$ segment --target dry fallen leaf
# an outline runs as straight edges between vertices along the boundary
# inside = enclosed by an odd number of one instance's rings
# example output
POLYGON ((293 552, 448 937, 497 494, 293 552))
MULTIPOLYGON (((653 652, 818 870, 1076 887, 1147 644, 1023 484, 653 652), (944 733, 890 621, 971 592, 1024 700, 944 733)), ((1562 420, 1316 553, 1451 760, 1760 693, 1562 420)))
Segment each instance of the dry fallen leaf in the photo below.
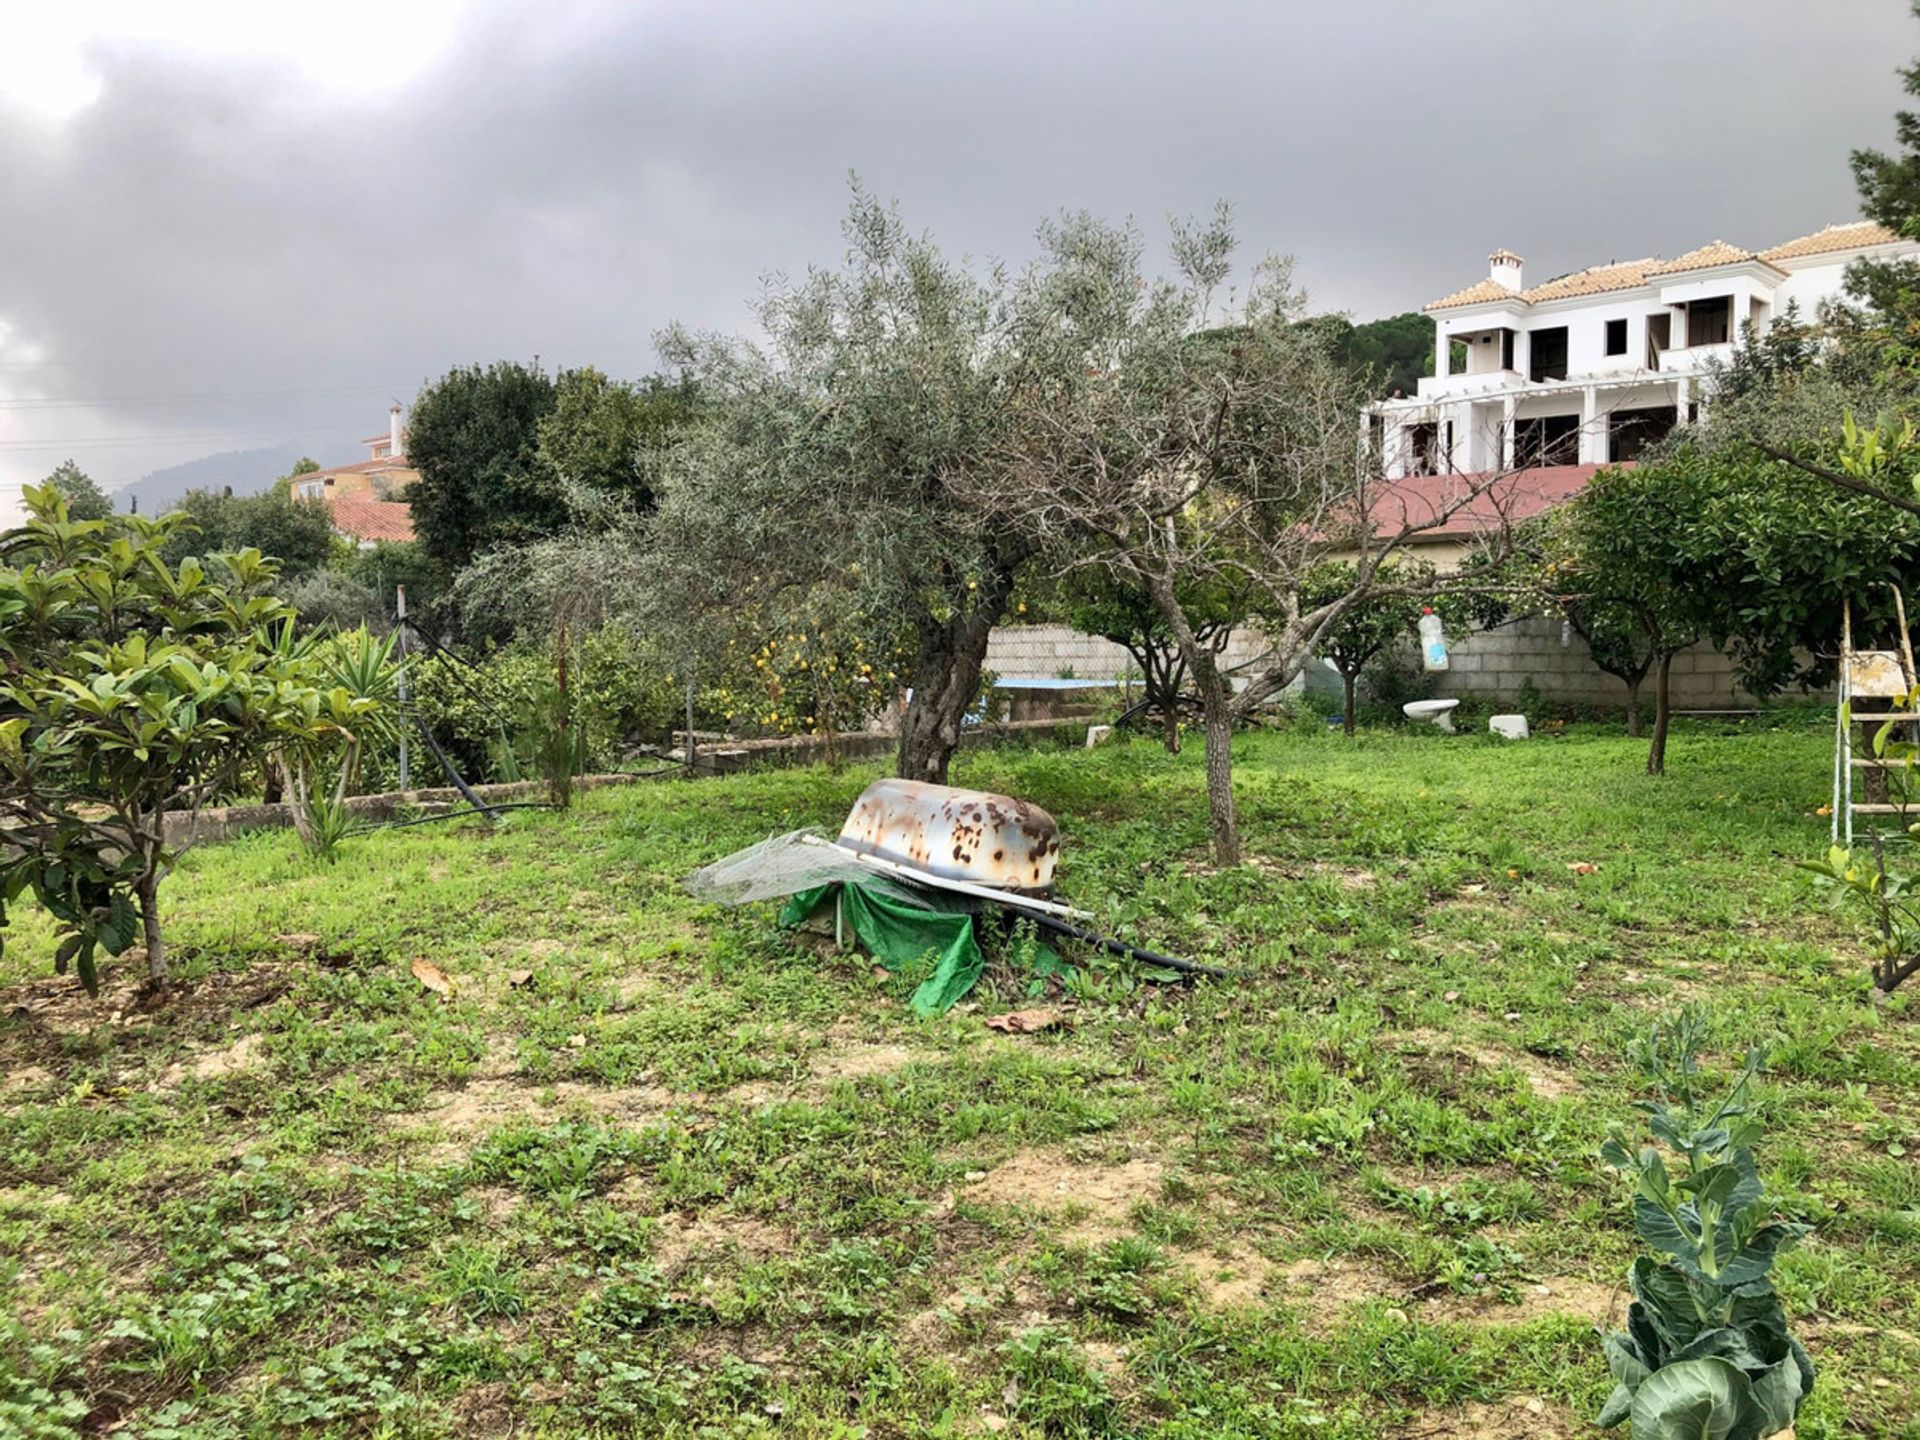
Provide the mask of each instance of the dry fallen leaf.
POLYGON ((1011 1034, 1032 1033, 1050 1028, 1061 1023, 1061 1015, 1049 1007, 1036 1007, 987 1017, 984 1023, 989 1029, 1011 1034))
POLYGON ((1449 1003, 1457 1002, 1461 994, 1456 990, 1450 990, 1445 992, 1443 998, 1449 1003))
POLYGON ((585 1034, 576 1033, 568 1037, 568 1045, 572 1048, 578 1049, 583 1048, 587 1045, 587 1038, 585 1034))
POLYGON ((415 959, 411 965, 411 973, 429 990, 444 997, 452 997, 457 987, 451 977, 440 967, 425 959, 415 959))
POLYGON ((316 934, 304 932, 283 933, 275 937, 278 943, 297 952, 304 953, 318 949, 321 944, 321 937, 316 934))
POLYGON ((533 976, 533 971, 529 969, 518 969, 507 972, 507 982, 511 988, 521 988, 531 983, 533 976))
POLYGON ((1581 861, 1583 862, 1567 862, 1566 867, 1569 871, 1577 875, 1586 875, 1595 873, 1598 867, 1594 863, 1581 861))

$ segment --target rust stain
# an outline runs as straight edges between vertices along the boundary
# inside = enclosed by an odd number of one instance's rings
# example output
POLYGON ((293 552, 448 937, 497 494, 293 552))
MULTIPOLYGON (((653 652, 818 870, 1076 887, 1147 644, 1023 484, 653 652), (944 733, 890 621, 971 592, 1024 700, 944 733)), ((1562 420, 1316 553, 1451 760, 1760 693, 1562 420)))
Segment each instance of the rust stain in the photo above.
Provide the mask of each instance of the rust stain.
POLYGON ((854 805, 839 839, 850 848, 913 865, 935 875, 994 887, 1033 891, 1051 890, 1059 841, 1057 824, 1044 810, 1016 798, 888 778, 871 784, 854 805))

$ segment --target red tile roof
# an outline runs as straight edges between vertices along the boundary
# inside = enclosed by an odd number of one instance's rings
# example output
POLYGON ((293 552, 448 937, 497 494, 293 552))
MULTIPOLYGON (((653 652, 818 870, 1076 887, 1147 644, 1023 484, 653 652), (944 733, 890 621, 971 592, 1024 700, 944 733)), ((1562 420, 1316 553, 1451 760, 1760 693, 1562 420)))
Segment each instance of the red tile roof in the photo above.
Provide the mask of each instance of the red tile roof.
POLYGON ((1445 514, 1446 518, 1407 537, 1408 544, 1461 539, 1495 531, 1502 525, 1533 517, 1578 495, 1604 465, 1585 464, 1528 468, 1488 482, 1487 475, 1456 474, 1410 477, 1385 484, 1374 496, 1369 508, 1375 535, 1384 538, 1398 534, 1406 525, 1426 524, 1445 514), (1467 499, 1479 485, 1487 485, 1483 493, 1467 499))
POLYGON ((360 496, 337 496, 328 501, 333 529, 342 534, 361 541, 412 541, 415 537, 409 506, 403 501, 378 500, 360 496))

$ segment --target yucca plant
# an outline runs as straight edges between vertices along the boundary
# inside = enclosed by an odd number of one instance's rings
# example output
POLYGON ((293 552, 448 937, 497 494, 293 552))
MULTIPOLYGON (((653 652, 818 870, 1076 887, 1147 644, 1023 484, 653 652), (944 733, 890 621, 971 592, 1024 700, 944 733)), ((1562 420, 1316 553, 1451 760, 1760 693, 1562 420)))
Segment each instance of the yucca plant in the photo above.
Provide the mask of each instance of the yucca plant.
POLYGON ((331 864, 352 824, 347 798, 357 792, 361 759, 368 741, 391 737, 396 731, 394 637, 375 637, 364 628, 332 635, 294 637, 290 626, 280 640, 281 646, 302 649, 326 683, 315 699, 320 712, 332 721, 327 744, 289 747, 277 757, 296 832, 309 851, 331 864))
POLYGON ((1631 1419, 1634 1440, 1759 1440, 1788 1430, 1816 1375, 1804 1348, 1788 1333, 1783 1308, 1769 1277, 1776 1255, 1809 1227, 1774 1220, 1752 1154, 1763 1128, 1750 1112, 1751 1083, 1763 1065, 1764 1053, 1753 1049, 1727 1095, 1709 1108, 1696 1098, 1697 1056, 1706 1026, 1696 1013, 1686 1010, 1672 1026, 1654 1025, 1643 1056, 1665 1098, 1641 1104, 1656 1142, 1632 1151, 1616 1137, 1603 1146, 1603 1159, 1635 1181, 1634 1217, 1637 1234, 1654 1254, 1634 1260, 1627 1329, 1602 1341, 1617 1384, 1596 1423, 1609 1427, 1631 1419))

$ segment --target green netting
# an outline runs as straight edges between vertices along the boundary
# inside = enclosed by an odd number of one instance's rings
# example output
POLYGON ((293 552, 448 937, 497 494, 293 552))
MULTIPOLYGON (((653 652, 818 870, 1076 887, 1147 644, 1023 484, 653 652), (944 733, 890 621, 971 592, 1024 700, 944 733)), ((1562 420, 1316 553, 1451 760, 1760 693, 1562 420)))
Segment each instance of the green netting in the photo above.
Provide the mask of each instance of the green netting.
MULTIPOLYGON (((934 967, 909 998, 912 1008, 922 1016, 946 1013, 975 986, 985 962, 974 929, 974 914, 961 897, 918 889, 910 898, 861 883, 847 884, 829 883, 795 894, 780 913, 781 925, 800 925, 839 896, 845 921, 879 964, 893 972, 934 957, 934 967)), ((1035 940, 1030 964, 1036 976, 1071 974, 1071 970, 1049 946, 1035 940)))

